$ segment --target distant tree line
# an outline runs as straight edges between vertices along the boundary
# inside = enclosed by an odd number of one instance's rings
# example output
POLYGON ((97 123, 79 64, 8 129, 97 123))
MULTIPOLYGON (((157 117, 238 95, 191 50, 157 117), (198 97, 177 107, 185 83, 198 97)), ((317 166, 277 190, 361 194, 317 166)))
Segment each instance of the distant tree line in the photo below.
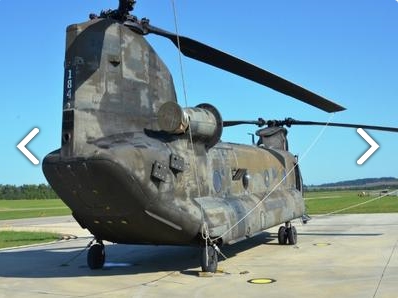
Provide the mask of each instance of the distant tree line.
POLYGON ((53 199, 57 199, 59 198, 50 186, 45 184, 34 184, 17 186, 13 185, 4 185, 0 184, 0 200, 14 200, 25 199, 32 200, 53 199))
POLYGON ((393 177, 384 177, 380 178, 367 178, 351 180, 337 182, 335 183, 327 183, 319 185, 321 187, 333 187, 342 186, 340 187, 349 186, 357 186, 370 185, 374 184, 385 185, 393 183, 398 183, 398 179, 393 177))
POLYGON ((344 189, 349 190, 376 190, 394 188, 398 188, 398 179, 393 177, 384 177, 380 178, 369 178, 350 180, 333 183, 328 183, 317 185, 304 185, 304 191, 319 191, 342 190, 344 189))

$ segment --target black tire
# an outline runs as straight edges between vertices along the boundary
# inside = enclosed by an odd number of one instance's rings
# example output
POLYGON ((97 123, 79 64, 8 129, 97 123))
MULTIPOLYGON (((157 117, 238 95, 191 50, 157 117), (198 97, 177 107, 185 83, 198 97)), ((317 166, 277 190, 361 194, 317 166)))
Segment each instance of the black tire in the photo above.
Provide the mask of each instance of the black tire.
POLYGON ((286 245, 288 239, 287 230, 285 226, 280 226, 278 232, 278 243, 281 245, 286 245))
POLYGON ((295 227, 293 226, 290 227, 292 228, 288 228, 287 231, 287 235, 288 241, 290 245, 295 245, 297 242, 297 232, 295 227))
POLYGON ((201 262, 201 267, 203 272, 210 272, 215 273, 217 269, 218 261, 218 256, 216 250, 211 246, 207 246, 202 249, 201 262))
POLYGON ((97 244, 92 245, 89 250, 87 256, 87 263, 90 269, 94 270, 96 269, 100 269, 103 267, 105 260, 105 252, 104 245, 99 243, 95 243, 97 244))

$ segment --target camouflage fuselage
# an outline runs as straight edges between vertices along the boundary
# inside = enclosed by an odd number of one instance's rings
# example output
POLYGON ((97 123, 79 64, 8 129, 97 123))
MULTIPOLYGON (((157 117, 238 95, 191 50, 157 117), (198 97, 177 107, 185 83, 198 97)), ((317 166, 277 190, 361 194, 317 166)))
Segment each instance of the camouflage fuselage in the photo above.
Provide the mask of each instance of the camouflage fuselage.
POLYGON ((81 24, 69 26, 67 32, 63 110, 62 145, 60 149, 49 154, 43 162, 43 170, 49 182, 64 202, 71 208, 73 215, 83 228, 87 228, 98 239, 121 243, 185 244, 200 243, 207 230, 211 238, 219 237, 219 242, 230 243, 255 234, 265 229, 301 216, 304 212, 301 178, 294 156, 285 150, 218 142, 209 146, 205 140, 190 138, 188 129, 185 133, 174 134, 163 131, 158 126, 157 112, 164 103, 176 100, 172 78, 166 67, 155 52, 141 35, 112 20, 100 19, 81 24))

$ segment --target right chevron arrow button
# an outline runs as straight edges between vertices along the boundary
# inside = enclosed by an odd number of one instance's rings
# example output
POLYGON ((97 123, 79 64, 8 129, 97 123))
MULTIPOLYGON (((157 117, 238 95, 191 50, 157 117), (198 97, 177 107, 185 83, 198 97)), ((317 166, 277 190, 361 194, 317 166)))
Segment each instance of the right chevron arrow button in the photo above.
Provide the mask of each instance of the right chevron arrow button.
POLYGON ((358 128, 357 130, 358 134, 362 136, 365 140, 371 147, 357 160, 357 164, 360 165, 361 165, 377 150, 380 146, 365 132, 362 128, 358 128))

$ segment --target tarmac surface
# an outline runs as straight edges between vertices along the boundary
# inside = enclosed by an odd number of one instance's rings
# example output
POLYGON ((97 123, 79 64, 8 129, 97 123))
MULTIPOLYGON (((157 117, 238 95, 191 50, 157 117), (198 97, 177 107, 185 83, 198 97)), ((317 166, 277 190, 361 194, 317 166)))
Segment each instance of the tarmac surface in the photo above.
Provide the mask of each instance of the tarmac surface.
POLYGON ((391 214, 341 215, 315 217, 306 225, 295 222, 298 233, 298 244, 294 246, 281 246, 277 244, 277 226, 260 235, 231 246, 225 246, 220 249, 228 258, 218 263, 223 272, 205 277, 200 277, 199 256, 199 249, 192 247, 151 246, 123 245, 106 243, 106 262, 103 269, 91 271, 87 266, 85 248, 92 238, 86 230, 81 229, 72 217, 62 217, 0 221, 0 229, 54 231, 78 237, 68 237, 64 240, 50 244, 0 250, 0 297, 269 297, 398 297, 398 213, 391 214), (252 284, 247 281, 259 278, 261 284, 252 284))

